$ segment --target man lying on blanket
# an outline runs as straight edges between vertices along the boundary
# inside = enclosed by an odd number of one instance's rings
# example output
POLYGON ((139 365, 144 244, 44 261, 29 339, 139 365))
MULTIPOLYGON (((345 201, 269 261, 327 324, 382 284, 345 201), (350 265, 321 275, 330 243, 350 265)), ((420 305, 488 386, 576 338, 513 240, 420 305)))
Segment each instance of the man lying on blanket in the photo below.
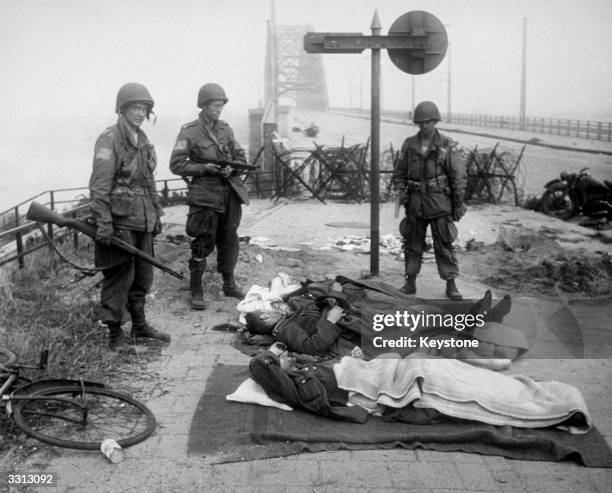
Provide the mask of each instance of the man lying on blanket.
POLYGON ((333 365, 322 363, 299 365, 282 343, 275 343, 266 351, 260 353, 251 360, 249 367, 252 377, 264 390, 268 396, 278 402, 323 416, 348 421, 363 423, 369 414, 379 414, 391 421, 402 421, 417 424, 431 424, 450 419, 472 420, 494 425, 533 428, 555 426, 573 433, 586 433, 591 426, 587 408, 580 392, 572 386, 557 382, 536 382, 527 377, 509 376, 451 359, 413 355, 403 359, 396 357, 378 358, 368 361, 346 356, 333 365))
MULTIPOLYGON (((465 359, 482 357, 514 359, 517 355, 527 349, 526 340, 521 338, 522 334, 500 325, 511 309, 511 301, 508 295, 492 308, 492 294, 488 290, 482 299, 475 302, 459 302, 437 304, 408 297, 383 283, 371 283, 351 281, 347 278, 337 278, 344 282, 334 281, 327 286, 323 283, 309 286, 305 295, 291 297, 288 302, 294 313, 288 316, 273 310, 265 311, 259 310, 246 314, 246 328, 252 334, 272 336, 275 341, 283 342, 291 352, 316 356, 328 354, 333 356, 358 355, 354 352, 363 349, 366 360, 389 351, 385 348, 378 350, 376 338, 382 335, 377 329, 375 322, 385 315, 392 315, 401 309, 401 313, 446 315, 464 313, 472 316, 481 315, 484 323, 479 329, 470 328, 458 330, 454 327, 425 327, 415 333, 400 327, 385 327, 384 338, 398 340, 406 336, 424 336, 426 342, 448 339, 480 339, 484 348, 480 351, 440 350, 445 345, 432 342, 428 348, 429 353, 465 359), (508 337, 499 337, 513 335, 507 346, 508 337)), ((420 348, 413 346, 398 351, 403 357, 420 348)))

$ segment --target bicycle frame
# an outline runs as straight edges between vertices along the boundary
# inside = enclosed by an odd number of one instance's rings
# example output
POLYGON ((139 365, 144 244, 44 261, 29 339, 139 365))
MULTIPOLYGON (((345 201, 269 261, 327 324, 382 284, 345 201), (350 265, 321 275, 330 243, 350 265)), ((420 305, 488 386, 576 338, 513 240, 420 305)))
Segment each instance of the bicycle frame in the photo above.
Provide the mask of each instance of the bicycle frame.
POLYGON ((39 400, 63 402, 78 407, 82 416, 80 421, 67 417, 51 413, 31 413, 53 417, 85 426, 87 425, 88 412, 87 403, 87 396, 84 383, 80 378, 80 382, 81 399, 79 400, 66 397, 58 397, 34 394, 32 393, 22 394, 8 393, 8 390, 14 382, 18 380, 19 376, 19 368, 43 369, 47 367, 48 351, 44 350, 41 354, 38 366, 24 365, 11 365, 11 368, 0 364, 0 371, 6 373, 0 373, 0 377, 6 376, 7 378, 0 388, 0 401, 7 404, 7 414, 11 414, 10 402, 18 400, 39 400))

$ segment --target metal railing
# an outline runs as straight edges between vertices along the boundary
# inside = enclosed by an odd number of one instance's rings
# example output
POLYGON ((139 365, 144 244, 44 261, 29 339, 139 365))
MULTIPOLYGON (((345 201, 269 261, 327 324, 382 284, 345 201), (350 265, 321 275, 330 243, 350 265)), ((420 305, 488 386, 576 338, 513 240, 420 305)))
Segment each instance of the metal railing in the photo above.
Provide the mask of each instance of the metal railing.
MULTIPOLYGON (((518 131, 526 131, 535 133, 564 136, 603 141, 612 141, 612 122, 607 122, 588 120, 581 120, 554 118, 532 117, 525 118, 523 123, 519 117, 499 115, 469 114, 454 113, 450 115, 445 114, 442 116, 444 124, 457 124, 490 128, 495 128, 518 131)), ((408 123, 412 121, 411 111, 396 111, 384 110, 380 120, 394 122, 398 121, 408 123)), ((334 108, 330 111, 358 116, 369 119, 369 110, 350 108, 334 108)))
MULTIPOLYGON (((42 192, 0 213, 0 266, 13 262, 18 261, 20 269, 24 267, 24 258, 31 253, 49 244, 42 235, 36 235, 34 231, 38 229, 38 224, 26 218, 27 210, 33 201, 39 202, 51 209, 75 218, 80 215, 88 213, 90 206, 90 198, 89 189, 84 187, 56 189, 42 192)), ((162 201, 165 205, 184 201, 187 188, 185 181, 179 178, 157 181, 162 201), (176 184, 180 186, 172 186, 176 184)), ((79 232, 66 231, 56 236, 56 227, 48 223, 46 233, 50 239, 62 239, 72 234, 74 247, 78 247, 79 232)))
POLYGON ((504 129, 554 135, 573 137, 603 141, 612 141, 612 122, 590 121, 554 118, 528 117, 523 121, 518 117, 495 115, 463 114, 444 115, 444 123, 453 123, 465 125, 504 129))
MULTIPOLYGON (((76 218, 89 212, 90 204, 90 196, 89 189, 85 187, 77 187, 44 191, 0 213, 0 267, 6 264, 18 261, 20 269, 24 267, 26 256, 46 246, 48 242, 43 235, 37 235, 38 223, 26 219, 27 210, 32 202, 36 201, 64 215, 76 218)), ((184 203, 188 187, 186 181, 181 178, 156 180, 156 184, 164 206, 184 203)), ((276 189, 268 177, 272 172, 257 172, 248 175, 245 182, 251 192, 258 197, 267 196, 276 189)), ((79 233, 75 231, 64 231, 58 234, 56 226, 48 223, 46 231, 48 238, 59 240, 72 235, 74 248, 78 247, 79 233)))

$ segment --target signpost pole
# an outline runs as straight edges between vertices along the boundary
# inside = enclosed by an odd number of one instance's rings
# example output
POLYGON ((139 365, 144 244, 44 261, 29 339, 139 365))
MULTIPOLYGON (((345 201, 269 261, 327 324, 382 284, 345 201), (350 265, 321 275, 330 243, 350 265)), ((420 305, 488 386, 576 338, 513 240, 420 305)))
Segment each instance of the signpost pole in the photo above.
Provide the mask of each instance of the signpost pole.
MULTIPOLYGON (((373 47, 371 51, 372 58, 371 75, 371 176, 370 184, 371 190, 370 225, 370 272, 371 276, 377 276, 379 273, 379 254, 380 234, 379 207, 380 145, 380 99, 381 59, 380 61, 381 52, 380 47, 373 47)), ((381 32, 381 25, 377 10, 376 9, 374 15, 371 25, 371 31, 373 36, 379 36, 381 32)))
POLYGON ((365 49, 371 49, 371 133, 370 186, 371 190, 370 225, 370 276, 379 276, 380 226, 380 103, 381 81, 381 50, 386 49, 392 62, 401 70, 413 75, 413 111, 414 109, 414 75, 426 73, 437 67, 443 59, 447 49, 447 34, 440 20, 427 12, 421 11, 408 12, 399 17, 392 25, 387 36, 381 36, 381 25, 377 10, 375 10, 371 25, 371 36, 365 36, 361 33, 324 33, 308 32, 304 38, 304 48, 307 53, 361 54, 365 49))

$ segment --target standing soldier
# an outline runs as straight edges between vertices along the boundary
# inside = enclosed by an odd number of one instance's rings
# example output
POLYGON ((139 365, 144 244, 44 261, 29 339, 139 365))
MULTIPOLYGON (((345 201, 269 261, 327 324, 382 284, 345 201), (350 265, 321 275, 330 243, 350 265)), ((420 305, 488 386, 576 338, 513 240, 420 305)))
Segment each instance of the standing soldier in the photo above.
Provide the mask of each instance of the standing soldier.
POLYGON ((117 123, 107 128, 97 139, 94 151, 93 169, 89 184, 93 202, 91 208, 97 226, 95 252, 95 265, 101 268, 104 277, 101 289, 101 320, 109 327, 109 347, 114 350, 135 353, 121 327, 126 309, 132 317, 131 335, 132 339, 143 337, 169 342, 170 336, 151 327, 145 319, 145 296, 152 286, 154 266, 110 245, 113 235, 153 256, 153 236, 160 233, 162 225, 160 218, 163 214, 154 179, 156 157, 153 146, 140 128, 145 118, 149 119, 154 102, 146 87, 138 83, 127 83, 118 90, 116 102, 117 123))
POLYGON ((453 221, 459 221, 466 211, 463 202, 466 183, 465 163, 456 150, 456 144, 449 138, 439 133, 435 126, 441 120, 438 108, 433 102, 425 101, 418 104, 414 111, 413 122, 419 126, 419 133, 406 139, 402 146, 398 161, 393 174, 393 182, 399 196, 399 202, 405 206, 406 216, 401 222, 400 231, 404 240, 405 264, 405 285, 400 289, 407 294, 416 294, 416 279, 421 267, 422 255, 426 249, 425 241, 427 226, 431 224, 431 230, 436 261, 440 277, 446 281, 446 296, 454 300, 463 299, 455 283, 455 279, 459 274, 458 265, 453 247, 458 231, 453 221))
POLYGON ((192 256, 189 261, 190 277, 191 309, 202 310, 206 308, 203 297, 202 277, 206 267, 206 257, 217 247, 217 271, 223 275, 223 291, 226 297, 244 298, 244 294, 235 284, 234 269, 239 255, 239 244, 237 231, 242 215, 241 204, 249 205, 248 193, 236 170, 228 166, 221 166, 205 161, 209 159, 231 161, 246 164, 245 152, 236 140, 230 126, 219 117, 228 99, 223 88, 216 83, 207 83, 200 88, 196 105, 202 110, 197 119, 182 126, 170 159, 170 168, 172 172, 189 180, 189 191, 186 203, 190 206, 186 226, 186 234, 194 238, 191 244, 192 256))

